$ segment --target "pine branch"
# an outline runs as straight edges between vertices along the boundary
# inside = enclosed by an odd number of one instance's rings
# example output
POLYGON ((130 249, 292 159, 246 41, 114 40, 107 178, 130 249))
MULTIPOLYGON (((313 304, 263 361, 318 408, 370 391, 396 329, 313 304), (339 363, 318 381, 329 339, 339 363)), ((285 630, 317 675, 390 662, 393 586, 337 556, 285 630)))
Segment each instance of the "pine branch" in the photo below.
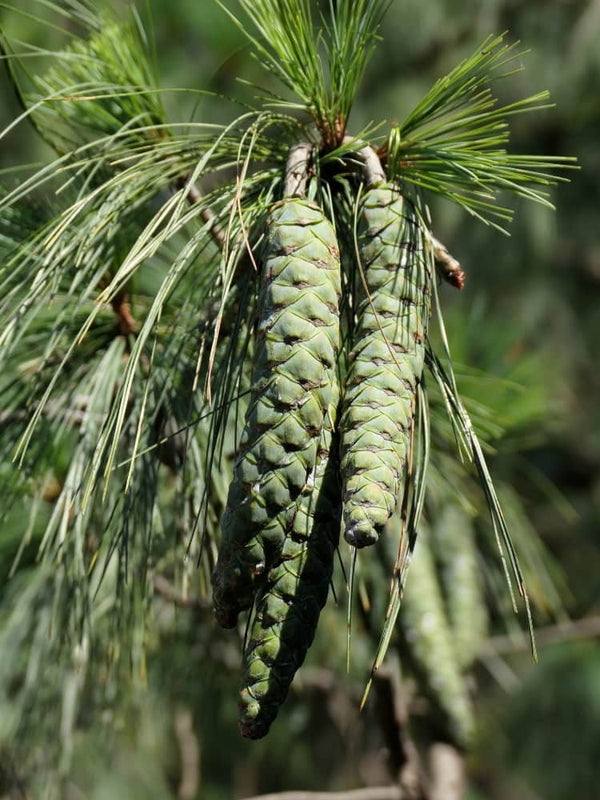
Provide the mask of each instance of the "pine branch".
POLYGON ((167 579, 161 575, 155 575, 153 581, 154 592, 163 599, 179 607, 207 613, 212 612, 212 603, 205 598, 201 597, 184 597, 180 591, 167 579))
MULTIPOLYGON (((247 20, 238 18, 224 3, 219 0, 219 4, 249 40, 253 47, 255 56, 260 59, 264 66, 272 73, 300 99, 302 105, 313 117, 319 126, 327 123, 327 92, 318 49, 318 37, 315 29, 310 0, 239 0, 240 6, 247 16, 247 20), (252 28, 258 32, 256 36, 250 32, 252 28)), ((281 105, 287 105, 281 100, 281 105)))
POLYGON ((447 743, 437 742, 429 750, 430 782, 430 790, 428 794, 429 800, 463 800, 466 789, 465 759, 463 754, 447 743))
POLYGON ((200 744, 194 731, 193 718, 190 709, 182 709, 176 712, 174 726, 180 753, 180 779, 178 791, 178 800, 192 800, 197 796, 200 784, 200 744))
POLYGON ((376 674, 374 683, 377 696, 379 713, 383 720, 381 726, 386 738, 391 765, 407 798, 417 798, 421 795, 424 777, 418 751, 409 734, 409 713, 408 704, 401 678, 401 672, 396 655, 388 665, 383 666, 376 674))
POLYGON ((201 191, 195 184, 191 183, 189 177, 181 176, 175 182, 174 186, 176 190, 187 190, 187 197, 191 205, 197 204, 201 205, 200 218, 209 225, 209 232, 216 246, 222 251, 225 247, 227 235, 221 226, 217 222, 216 216, 210 207, 206 206, 203 202, 203 196, 201 191))
POLYGON ((465 278, 465 274, 461 267, 460 263, 451 255, 445 245, 432 236, 431 241, 433 248, 433 254, 436 268, 443 279, 459 290, 464 289, 465 278))
MULTIPOLYGON (((17 448, 22 470, 5 481, 4 494, 38 506, 48 501, 44 480, 62 469, 47 515, 37 527, 33 510, 15 565, 34 531, 41 545, 30 588, 15 605, 1 639, 8 657, 0 667, 0 687, 17 686, 9 724, 35 727, 33 697, 43 689, 39 665, 50 664, 48 709, 58 707, 63 684, 78 697, 85 674, 94 685, 100 663, 133 665, 135 674, 144 674, 144 630, 153 597, 204 613, 222 510, 249 392, 253 316, 258 293, 254 252, 259 250, 266 211, 281 194, 284 162, 293 143, 308 140, 316 146, 308 193, 322 204, 342 236, 351 240, 357 180, 354 167, 364 161, 366 143, 345 136, 348 117, 386 3, 378 0, 331 1, 330 16, 314 21, 309 0, 241 0, 256 25, 255 52, 301 101, 273 101, 294 114, 250 109, 224 125, 174 124, 167 118, 141 29, 133 18, 126 22, 98 13, 92 1, 68 0, 65 8, 43 2, 84 28, 59 52, 30 49, 22 56, 52 58, 51 70, 40 76, 25 70, 14 47, 7 46, 15 89, 25 108, 4 133, 30 118, 59 156, 0 196, 0 318, 2 422, 0 444, 5 454, 17 448), (31 198, 41 193, 55 196, 52 208, 27 220, 31 198), (10 671, 30 658, 27 684, 19 683, 10 671), (180 575, 194 584, 187 595, 163 576, 180 575), (298 109, 310 112, 320 132, 296 119, 298 109)), ((543 172, 564 162, 505 155, 506 118, 546 102, 541 96, 497 109, 487 85, 491 71, 511 62, 510 52, 493 39, 488 49, 442 81, 388 141, 388 171, 398 179, 446 193, 477 214, 504 217, 493 193, 503 188, 540 200, 537 188, 554 179, 543 172)), ((455 434, 462 455, 476 462, 497 533, 523 592, 524 585, 474 423, 493 439, 504 427, 480 402, 471 418, 457 392, 453 372, 431 353, 429 363, 451 417, 445 428, 446 442, 455 434)), ((419 392, 419 414, 402 517, 402 546, 374 669, 379 667, 391 639, 424 498, 429 447, 429 411, 423 390, 419 392)), ((431 255, 444 277, 459 286, 464 278, 459 263, 431 236, 431 255)), ((65 748, 71 742, 75 716, 64 724, 65 748)), ((354 313, 350 298, 344 322, 354 313)))
POLYGON ((136 323, 131 310, 131 303, 129 295, 124 289, 111 298, 111 305, 116 315, 118 328, 121 335, 127 338, 135 332, 136 323))
POLYGON ((281 108, 304 109, 311 115, 319 131, 325 149, 334 149, 342 143, 353 104, 368 62, 373 53, 379 26, 390 0, 340 0, 329 3, 329 15, 321 14, 321 26, 317 27, 312 13, 310 0, 238 0, 249 20, 241 20, 220 1, 221 6, 249 40, 256 56, 264 67, 288 87, 300 101, 274 98, 267 101, 281 108), (257 32, 257 36, 250 33, 249 22, 257 32))
POLYGON ((510 138, 509 122, 512 117, 548 108, 548 93, 544 92, 501 106, 490 88, 495 81, 515 74, 521 68, 512 66, 524 54, 515 45, 505 45, 503 36, 489 36, 473 53, 446 76, 438 80, 425 97, 401 125, 391 130, 385 150, 389 173, 404 182, 440 194, 458 204, 479 219, 503 230, 502 224, 512 219, 512 210, 500 204, 498 194, 508 192, 553 208, 544 189, 566 179, 556 175, 556 171, 575 168, 576 159, 567 157, 514 155, 506 151, 510 138))
MULTIPOLYGON (((594 639, 600 637, 600 615, 591 615, 583 618, 537 628, 536 637, 538 647, 545 647, 585 639, 594 639)), ((525 651, 529 648, 530 644, 526 636, 519 634, 512 635, 500 635, 489 638, 482 652, 481 657, 484 661, 488 654, 503 655, 525 651)))

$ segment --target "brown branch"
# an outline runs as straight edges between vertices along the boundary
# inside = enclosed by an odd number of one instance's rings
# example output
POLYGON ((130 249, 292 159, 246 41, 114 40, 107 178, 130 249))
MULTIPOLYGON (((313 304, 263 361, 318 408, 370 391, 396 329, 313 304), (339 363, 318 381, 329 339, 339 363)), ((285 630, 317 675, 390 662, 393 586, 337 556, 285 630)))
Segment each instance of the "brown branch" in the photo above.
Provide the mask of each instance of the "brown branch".
POLYGON ((212 604, 208 599, 195 596, 185 597, 162 575, 156 575, 153 580, 153 585, 154 593, 163 599, 179 607, 204 612, 212 611, 212 604))
POLYGON ((438 240, 431 235, 431 243, 433 247, 433 254, 436 267, 441 277, 457 289, 462 290, 465 283, 465 274, 461 267, 460 263, 451 255, 446 247, 438 240))
MULTIPOLYGON (((85 404, 80 408, 63 408, 60 403, 49 400, 43 405, 42 413, 44 417, 63 421, 69 425, 77 426, 82 424, 88 414, 85 404)), ((0 412, 0 425, 13 423, 30 420, 33 412, 39 407, 40 403, 34 403, 29 409, 13 410, 0 412)), ((99 418, 99 415, 94 415, 94 418, 99 418)))
POLYGON ((464 762, 464 758, 455 748, 448 744, 438 742, 431 747, 429 751, 430 783, 429 800, 462 800, 466 790, 466 782, 464 762))
POLYGON ((385 787, 368 787, 363 789, 353 790, 342 792, 324 792, 294 791, 254 796, 245 800, 406 800, 406 797, 399 786, 389 786, 385 787))
POLYGON ((339 684, 339 678, 338 674, 331 670, 323 667, 309 666, 305 666, 299 671, 297 681, 298 687, 309 689, 327 694, 333 691, 339 684))
MULTIPOLYGON (((582 639, 595 638, 600 636, 600 614, 573 621, 559 623, 555 625, 546 626, 536 630, 536 641, 539 646, 544 646, 582 639)), ((517 636, 505 635, 493 637, 487 641, 485 651, 481 654, 485 656, 490 652, 494 654, 506 654, 530 649, 529 637, 523 634, 517 636)))
POLYGON ((305 197, 308 179, 310 162, 312 157, 313 148, 311 144, 306 142, 302 142, 293 146, 290 150, 287 161, 283 192, 283 197, 305 197))
POLYGON ((180 780, 177 797, 181 800, 193 800, 197 795, 200 782, 200 749, 198 739, 194 731, 192 713, 187 709, 181 709, 175 714, 174 727, 179 746, 181 767, 180 768, 180 780))
POLYGON ((375 186, 386 181, 386 174, 381 162, 378 154, 371 146, 367 145, 362 141, 351 136, 347 136, 343 139, 345 144, 353 142, 356 146, 356 150, 346 156, 344 162, 347 167, 352 167, 353 163, 353 159, 359 166, 362 177, 367 186, 375 186))
POLYGON ((374 686, 377 697, 377 705, 382 731, 386 740, 391 764, 398 778, 399 784, 403 791, 403 796, 409 800, 419 800, 423 795, 423 776, 418 752, 408 733, 408 724, 409 712, 400 677, 400 669, 396 657, 391 662, 382 666, 374 675, 374 686))
MULTIPOLYGON (((223 250, 225 245, 226 239, 225 233, 217 221, 216 214, 208 207, 203 207, 200 211, 200 217, 205 223, 210 224, 209 232, 215 244, 219 250, 223 250)), ((195 184, 191 183, 188 177, 182 176, 176 182, 174 187, 178 190, 183 190, 187 188, 187 198, 191 205, 195 205, 199 203, 203 200, 203 196, 200 190, 195 184)))
MULTIPOLYGON (((134 333, 136 324, 132 312, 130 298, 126 289, 121 289, 111 300, 111 305, 116 315, 119 333, 126 338, 134 333)), ((225 233, 218 224, 214 213, 208 206, 200 209, 200 216, 203 221, 210 225, 209 232, 218 249, 223 250, 226 239, 225 233)), ((176 189, 187 189, 187 198, 192 205, 200 203, 203 197, 198 187, 190 183, 188 178, 182 177, 177 180, 175 185, 176 189)))
POLYGON ((111 305, 116 315, 119 333, 126 338, 135 332, 135 320, 132 314, 130 300, 128 293, 123 289, 116 294, 111 300, 111 305))

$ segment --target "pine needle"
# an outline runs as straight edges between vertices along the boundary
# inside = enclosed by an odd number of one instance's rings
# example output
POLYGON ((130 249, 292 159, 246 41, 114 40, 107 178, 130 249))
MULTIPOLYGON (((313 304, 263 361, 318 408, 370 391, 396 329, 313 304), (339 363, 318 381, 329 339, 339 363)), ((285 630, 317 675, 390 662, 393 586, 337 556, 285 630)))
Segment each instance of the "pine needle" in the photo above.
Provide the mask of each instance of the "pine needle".
POLYGON ((345 135, 349 116, 361 81, 377 40, 377 30, 390 0, 342 0, 329 2, 329 16, 322 12, 320 28, 314 20, 310 0, 238 0, 248 19, 241 19, 219 0, 220 5, 250 41, 254 54, 265 68, 287 87, 300 102, 275 96, 263 99, 287 110, 305 110, 313 119, 327 148, 332 149, 341 145, 345 135), (251 34, 250 24, 258 34, 251 34))
POLYGON ((511 193, 553 208, 544 189, 567 179, 556 175, 556 171, 575 168, 576 158, 511 154, 507 149, 510 140, 509 119, 514 116, 550 108, 547 91, 501 106, 490 88, 495 81, 511 76, 522 69, 514 64, 525 54, 514 45, 505 44, 502 36, 488 37, 476 50, 445 77, 438 80, 428 93, 401 125, 392 129, 387 143, 388 171, 404 182, 437 193, 458 204, 477 218, 505 232, 504 224, 512 219, 512 210, 501 204, 497 195, 511 193))

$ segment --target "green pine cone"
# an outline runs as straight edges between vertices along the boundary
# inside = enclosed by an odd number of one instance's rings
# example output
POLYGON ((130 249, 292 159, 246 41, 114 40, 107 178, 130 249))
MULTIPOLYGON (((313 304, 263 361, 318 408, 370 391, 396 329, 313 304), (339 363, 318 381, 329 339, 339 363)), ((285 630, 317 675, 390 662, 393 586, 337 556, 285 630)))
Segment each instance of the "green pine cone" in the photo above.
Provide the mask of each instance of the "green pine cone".
POLYGON ((296 198, 286 198, 271 209, 268 220, 268 237, 264 262, 253 373, 253 389, 222 524, 222 541, 218 561, 213 574, 214 600, 217 619, 223 627, 234 627, 239 613, 252 605, 258 576, 263 582, 294 521, 297 498, 305 491, 316 464, 325 415, 331 403, 337 379, 335 375, 339 342, 340 261, 333 227, 316 204, 296 198))
POLYGON ((489 621, 484 595, 480 565, 478 563, 474 528, 472 518, 458 506, 448 505, 437 518, 432 530, 432 548, 441 577, 448 617, 453 634, 454 648, 458 662, 463 670, 468 670, 473 664, 480 653, 488 632, 489 621))
POLYGON ((359 218, 359 249, 368 291, 360 284, 354 348, 350 355, 341 422, 344 526, 346 540, 357 548, 375 543, 385 524, 394 511, 401 489, 409 449, 417 386, 421 378, 424 360, 424 343, 430 307, 431 277, 424 251, 422 232, 413 205, 388 184, 367 190, 359 218))
POLYGON ((440 714, 446 733, 458 746, 466 746, 472 737, 474 723, 472 709, 464 679, 455 653, 450 626, 446 614, 428 538, 429 530, 418 538, 410 567, 406 588, 400 611, 400 618, 411 660, 424 685, 425 690, 440 714))
POLYGON ((279 557, 268 572, 266 585, 259 591, 254 618, 244 658, 243 688, 240 694, 240 729, 244 736, 255 739, 266 735, 284 700, 296 672, 303 662, 314 637, 321 609, 326 601, 333 571, 334 552, 338 542, 341 516, 341 495, 339 479, 339 463, 335 454, 337 449, 332 443, 337 397, 334 398, 321 441, 320 452, 311 487, 298 498, 292 533, 287 536, 279 557))

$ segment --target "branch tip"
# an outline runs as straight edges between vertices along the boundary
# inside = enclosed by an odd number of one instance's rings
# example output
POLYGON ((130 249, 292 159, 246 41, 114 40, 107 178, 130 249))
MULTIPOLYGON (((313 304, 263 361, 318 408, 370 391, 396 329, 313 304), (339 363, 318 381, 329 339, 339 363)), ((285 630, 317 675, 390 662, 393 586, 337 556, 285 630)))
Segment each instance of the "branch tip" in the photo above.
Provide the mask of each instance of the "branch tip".
POLYGON ((433 254, 436 267, 441 277, 447 282, 459 290, 464 288, 466 276, 458 260, 451 255, 445 245, 432 236, 431 241, 433 248, 433 254))

